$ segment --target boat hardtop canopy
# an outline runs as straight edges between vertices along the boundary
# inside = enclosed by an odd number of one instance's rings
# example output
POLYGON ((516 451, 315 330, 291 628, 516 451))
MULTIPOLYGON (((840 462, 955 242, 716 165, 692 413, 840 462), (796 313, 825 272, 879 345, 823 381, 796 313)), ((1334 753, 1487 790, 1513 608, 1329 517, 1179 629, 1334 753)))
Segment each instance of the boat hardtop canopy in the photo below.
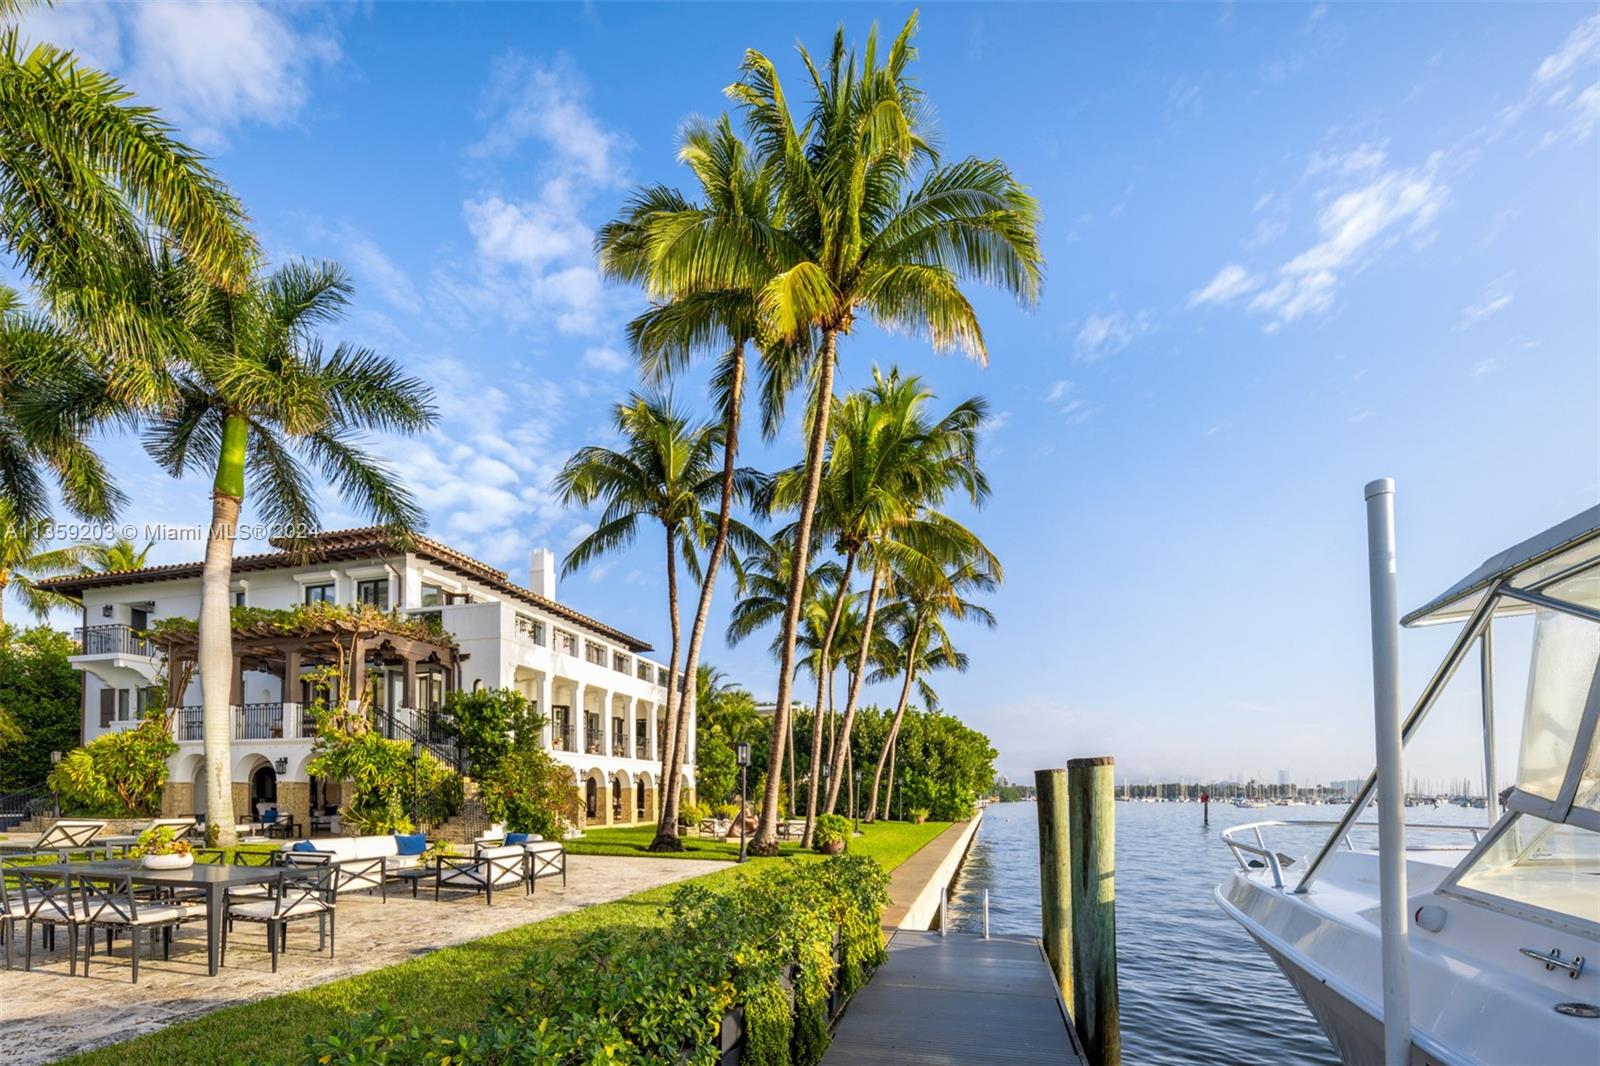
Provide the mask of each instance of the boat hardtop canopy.
MULTIPOLYGON (((1422 626, 1467 620, 1490 588, 1503 581, 1509 589, 1535 589, 1600 562, 1600 504, 1587 509, 1546 530, 1492 556, 1447 591, 1401 619, 1405 626, 1422 626)), ((1497 615, 1530 613, 1537 607, 1525 601, 1502 599, 1494 611, 1497 615)))

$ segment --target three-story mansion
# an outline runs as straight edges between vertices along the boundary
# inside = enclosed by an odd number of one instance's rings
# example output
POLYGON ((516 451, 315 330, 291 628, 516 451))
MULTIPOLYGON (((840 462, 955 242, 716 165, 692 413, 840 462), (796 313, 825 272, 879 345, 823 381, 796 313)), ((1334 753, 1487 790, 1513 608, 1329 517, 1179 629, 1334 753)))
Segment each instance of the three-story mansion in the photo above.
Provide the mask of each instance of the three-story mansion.
MULTIPOLYGON (((311 603, 364 604, 433 622, 453 639, 433 641, 389 633, 370 634, 354 647, 380 727, 395 737, 426 739, 433 713, 454 689, 515 688, 545 716, 542 742, 557 761, 571 768, 587 825, 655 819, 665 725, 667 670, 642 656, 650 645, 557 602, 555 559, 548 550, 534 549, 526 588, 499 570, 426 537, 415 537, 409 551, 397 551, 378 528, 319 533, 310 554, 284 551, 239 555, 233 563, 233 605, 280 609, 311 603)), ((339 804, 340 784, 308 775, 314 729, 308 710, 314 665, 328 659, 328 639, 235 631, 232 689, 232 777, 236 815, 278 808, 306 827, 325 826, 339 804)), ((162 618, 199 616, 202 563, 192 562, 49 579, 40 584, 81 602, 80 653, 71 660, 82 672, 83 740, 136 724, 172 663, 145 632, 162 618)), ((163 808, 171 814, 204 813, 203 762, 199 680, 193 670, 173 669, 171 676, 188 680, 181 698, 169 700, 177 752, 171 760, 163 808)), ((691 720, 683 788, 693 795, 695 755, 691 720)))

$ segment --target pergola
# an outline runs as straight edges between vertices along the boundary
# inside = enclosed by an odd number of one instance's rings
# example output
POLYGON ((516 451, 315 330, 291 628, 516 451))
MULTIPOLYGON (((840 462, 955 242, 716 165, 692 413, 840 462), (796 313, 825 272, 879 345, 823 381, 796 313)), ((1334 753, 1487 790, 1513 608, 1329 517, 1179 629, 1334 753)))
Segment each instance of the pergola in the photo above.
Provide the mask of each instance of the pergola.
MULTIPOLYGON (((416 622, 375 611, 323 611, 312 614, 286 613, 288 617, 236 618, 232 636, 231 703, 247 716, 240 727, 246 730, 251 706, 244 703, 244 674, 260 671, 281 678, 284 703, 295 703, 303 668, 334 666, 329 702, 359 700, 369 669, 399 666, 403 680, 404 704, 414 700, 418 673, 442 673, 445 692, 455 689, 462 655, 447 635, 416 622)), ((198 627, 182 625, 157 627, 150 638, 166 655, 169 677, 168 702, 170 710, 178 710, 198 660, 198 627)), ((394 736, 396 706, 386 706, 385 733, 394 736)), ((282 706, 276 708, 279 725, 277 735, 282 735, 282 706)), ((401 725, 404 732, 414 732, 410 723, 401 725)))

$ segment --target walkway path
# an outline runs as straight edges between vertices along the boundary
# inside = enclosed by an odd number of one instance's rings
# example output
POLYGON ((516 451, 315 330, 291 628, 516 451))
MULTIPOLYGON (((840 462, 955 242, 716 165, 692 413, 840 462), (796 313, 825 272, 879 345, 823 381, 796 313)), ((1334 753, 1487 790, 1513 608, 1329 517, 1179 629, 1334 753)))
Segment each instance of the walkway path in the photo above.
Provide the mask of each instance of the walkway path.
POLYGON ((486 906, 481 895, 412 900, 404 886, 392 883, 388 903, 360 894, 339 899, 336 958, 316 953, 316 924, 292 931, 278 974, 272 974, 261 926, 239 925, 230 939, 227 963, 216 979, 207 977, 204 923, 185 926, 174 943, 171 960, 143 958, 138 986, 132 985, 126 937, 118 939, 112 959, 97 951, 89 979, 69 976, 65 934, 59 936, 60 951, 41 953, 36 940, 33 972, 23 972, 19 943, 15 970, 0 972, 0 1059, 10 1066, 29 1066, 135 1036, 227 1006, 293 991, 386 966, 445 947, 728 867, 727 862, 717 861, 571 855, 567 888, 557 879, 541 879, 533 896, 497 894, 493 906, 486 906))
POLYGON ((890 942, 888 961, 853 999, 842 1018, 821 1066, 990 1066, 1000 1062, 1012 1066, 1070 1066, 1084 1063, 1056 994, 1055 983, 1034 938, 1006 936, 985 940, 975 935, 900 930, 890 942))

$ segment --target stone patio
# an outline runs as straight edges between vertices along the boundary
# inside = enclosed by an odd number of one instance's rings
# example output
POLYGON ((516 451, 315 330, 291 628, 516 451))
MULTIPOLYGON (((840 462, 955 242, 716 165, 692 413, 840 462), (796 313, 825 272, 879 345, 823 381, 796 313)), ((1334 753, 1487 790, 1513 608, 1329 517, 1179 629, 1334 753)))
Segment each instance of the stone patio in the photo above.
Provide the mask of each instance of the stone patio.
POLYGON ((148 1032, 227 1006, 289 992, 390 965, 424 953, 728 867, 718 861, 570 855, 567 888, 557 878, 540 880, 535 895, 497 894, 493 906, 486 906, 481 895, 448 895, 435 905, 426 885, 419 900, 411 899, 408 885, 391 884, 388 902, 359 893, 339 898, 336 958, 316 953, 315 922, 290 930, 288 952, 273 975, 261 926, 238 925, 230 938, 226 965, 216 978, 207 977, 204 920, 181 927, 169 960, 142 958, 139 985, 132 985, 126 938, 118 939, 111 960, 97 950, 89 978, 69 976, 65 933, 59 934, 59 952, 41 952, 36 934, 33 972, 22 971, 22 944, 17 945, 16 970, 0 970, 0 1059, 13 1066, 47 1062, 148 1032))

